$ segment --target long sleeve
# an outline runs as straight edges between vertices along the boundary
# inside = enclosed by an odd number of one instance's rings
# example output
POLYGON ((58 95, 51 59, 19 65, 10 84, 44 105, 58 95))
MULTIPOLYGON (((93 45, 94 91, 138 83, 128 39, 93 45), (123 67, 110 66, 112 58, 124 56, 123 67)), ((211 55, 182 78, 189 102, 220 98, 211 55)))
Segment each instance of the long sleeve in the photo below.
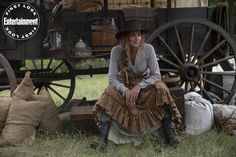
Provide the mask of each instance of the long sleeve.
POLYGON ((119 65, 118 59, 120 58, 118 54, 119 49, 117 48, 119 47, 115 47, 113 48, 112 48, 111 52, 109 68, 108 77, 109 81, 108 79, 110 85, 114 86, 122 95, 124 95, 126 90, 128 89, 124 84, 119 81, 118 76, 119 78, 118 74, 119 72, 118 63, 119 65))
POLYGON ((149 52, 148 51, 149 56, 148 54, 148 59, 147 68, 149 68, 150 72, 150 76, 147 78, 142 80, 139 84, 141 87, 142 88, 144 88, 155 83, 156 81, 161 80, 161 77, 160 70, 156 55, 155 51, 152 45, 150 45, 148 50, 149 52))

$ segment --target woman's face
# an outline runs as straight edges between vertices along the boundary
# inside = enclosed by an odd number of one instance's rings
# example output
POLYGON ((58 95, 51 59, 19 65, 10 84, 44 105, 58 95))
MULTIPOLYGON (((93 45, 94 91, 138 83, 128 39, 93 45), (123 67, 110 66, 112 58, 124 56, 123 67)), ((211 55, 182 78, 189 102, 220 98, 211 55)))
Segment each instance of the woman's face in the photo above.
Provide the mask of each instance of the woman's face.
POLYGON ((129 45, 133 48, 138 48, 141 44, 142 37, 142 33, 139 31, 131 31, 133 32, 129 32, 128 35, 128 39, 129 45))

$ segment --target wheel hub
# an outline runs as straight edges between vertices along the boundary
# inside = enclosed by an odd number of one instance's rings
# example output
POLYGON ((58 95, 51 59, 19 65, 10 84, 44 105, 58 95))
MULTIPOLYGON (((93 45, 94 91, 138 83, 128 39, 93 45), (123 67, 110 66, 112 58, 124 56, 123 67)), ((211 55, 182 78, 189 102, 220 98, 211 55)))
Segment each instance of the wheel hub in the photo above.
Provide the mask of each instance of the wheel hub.
POLYGON ((188 81, 192 81, 197 79, 199 75, 199 73, 198 68, 193 64, 187 63, 183 65, 181 71, 181 78, 182 76, 183 80, 188 81))

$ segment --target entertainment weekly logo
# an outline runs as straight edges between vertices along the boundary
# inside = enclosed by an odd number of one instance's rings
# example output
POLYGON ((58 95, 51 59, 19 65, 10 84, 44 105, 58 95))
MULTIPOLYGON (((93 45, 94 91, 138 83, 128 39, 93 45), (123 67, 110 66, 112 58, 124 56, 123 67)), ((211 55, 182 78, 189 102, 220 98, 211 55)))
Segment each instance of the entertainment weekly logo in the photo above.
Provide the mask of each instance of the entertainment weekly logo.
POLYGON ((5 33, 11 38, 17 40, 25 40, 29 39, 35 35, 40 25, 40 18, 38 13, 36 9, 31 5, 27 3, 22 2, 18 2, 11 5, 4 11, 2 18, 2 29, 3 27, 5 33))

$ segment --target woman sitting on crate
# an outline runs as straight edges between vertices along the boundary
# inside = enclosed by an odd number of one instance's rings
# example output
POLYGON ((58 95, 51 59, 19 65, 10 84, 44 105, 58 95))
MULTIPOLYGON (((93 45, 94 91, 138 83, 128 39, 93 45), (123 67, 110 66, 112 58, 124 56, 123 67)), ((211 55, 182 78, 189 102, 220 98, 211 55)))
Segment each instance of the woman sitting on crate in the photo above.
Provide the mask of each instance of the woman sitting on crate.
POLYGON ((105 90, 102 96, 96 103, 94 107, 94 112, 96 113, 98 122, 100 122, 101 132, 99 138, 91 143, 91 148, 105 148, 108 141, 108 134, 112 123, 115 126, 116 130, 126 133, 130 135, 139 137, 147 133, 153 132, 161 122, 164 129, 165 138, 165 142, 170 145, 175 146, 179 144, 179 143, 172 131, 172 120, 174 120, 176 126, 181 123, 181 117, 175 103, 172 98, 166 85, 161 80, 161 75, 154 48, 149 44, 144 44, 144 33, 146 31, 141 28, 141 24, 137 21, 132 20, 125 22, 123 29, 116 34, 116 38, 120 40, 120 45, 113 47, 111 51, 109 70, 108 77, 109 75, 109 85, 105 90))

